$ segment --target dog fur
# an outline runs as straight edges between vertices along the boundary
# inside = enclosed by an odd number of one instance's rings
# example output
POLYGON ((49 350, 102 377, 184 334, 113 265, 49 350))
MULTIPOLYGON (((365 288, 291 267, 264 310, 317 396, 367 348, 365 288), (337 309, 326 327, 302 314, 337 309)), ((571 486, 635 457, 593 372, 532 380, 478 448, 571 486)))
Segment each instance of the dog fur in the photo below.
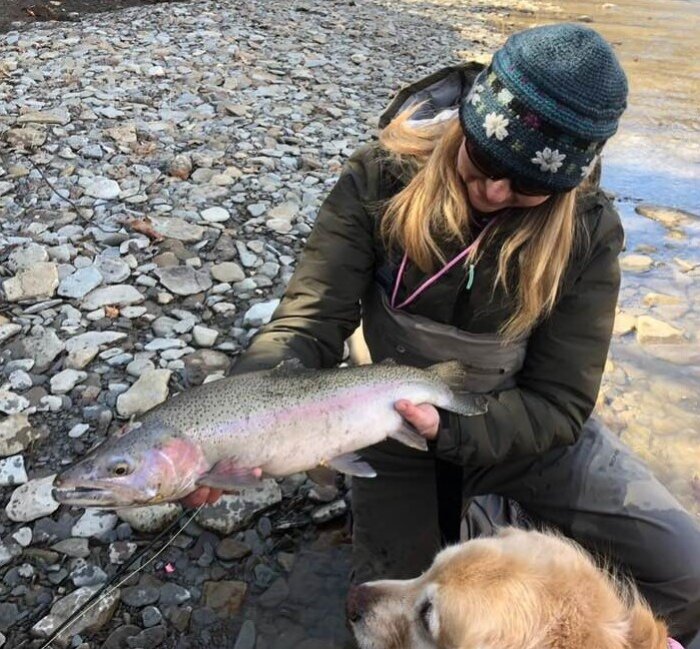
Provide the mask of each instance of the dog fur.
POLYGON ((494 537, 474 540, 442 550, 425 574, 413 580, 370 582, 352 589, 348 597, 348 617, 360 649, 667 649, 667 627, 656 619, 633 587, 611 577, 608 571, 598 567, 589 554, 573 542, 555 534, 506 528, 494 537))

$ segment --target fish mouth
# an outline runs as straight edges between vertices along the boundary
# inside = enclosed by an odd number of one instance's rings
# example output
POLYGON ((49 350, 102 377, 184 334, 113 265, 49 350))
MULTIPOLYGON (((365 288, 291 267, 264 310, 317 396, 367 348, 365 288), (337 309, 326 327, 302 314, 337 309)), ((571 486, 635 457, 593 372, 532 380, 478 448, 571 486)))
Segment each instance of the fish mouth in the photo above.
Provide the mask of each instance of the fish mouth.
POLYGON ((117 508, 148 505, 153 502, 152 494, 133 493, 129 490, 123 490, 111 485, 101 485, 97 481, 89 485, 81 484, 65 484, 56 479, 52 492, 52 498, 61 505, 84 507, 117 508))

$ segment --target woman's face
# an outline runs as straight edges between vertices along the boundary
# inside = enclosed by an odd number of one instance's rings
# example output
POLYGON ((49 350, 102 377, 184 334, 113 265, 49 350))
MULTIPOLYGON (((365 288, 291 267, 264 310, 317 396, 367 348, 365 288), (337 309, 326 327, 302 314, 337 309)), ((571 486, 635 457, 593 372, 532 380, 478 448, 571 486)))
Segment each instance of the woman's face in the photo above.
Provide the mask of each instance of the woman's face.
POLYGON ((480 212, 489 213, 508 208, 530 208, 542 205, 551 195, 533 196, 513 192, 509 178, 493 180, 487 177, 477 169, 469 157, 465 144, 466 138, 459 149, 457 163, 458 173, 464 184, 469 202, 472 207, 480 212))

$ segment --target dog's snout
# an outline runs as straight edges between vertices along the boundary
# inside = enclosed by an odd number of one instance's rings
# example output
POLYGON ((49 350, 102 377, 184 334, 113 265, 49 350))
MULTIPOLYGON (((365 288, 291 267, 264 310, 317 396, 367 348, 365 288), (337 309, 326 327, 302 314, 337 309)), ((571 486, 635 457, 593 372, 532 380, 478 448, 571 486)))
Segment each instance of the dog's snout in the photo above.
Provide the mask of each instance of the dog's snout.
POLYGON ((349 591, 346 602, 346 611, 347 617, 350 622, 358 622, 370 607, 376 598, 376 594, 372 587, 364 584, 357 586, 352 586, 349 591))

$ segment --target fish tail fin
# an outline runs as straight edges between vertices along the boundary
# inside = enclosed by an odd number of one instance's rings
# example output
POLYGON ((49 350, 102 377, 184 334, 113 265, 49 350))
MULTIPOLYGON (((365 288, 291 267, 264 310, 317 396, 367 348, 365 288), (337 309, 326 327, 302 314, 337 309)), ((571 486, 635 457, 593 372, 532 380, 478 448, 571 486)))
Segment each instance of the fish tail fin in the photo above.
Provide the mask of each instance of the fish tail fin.
POLYGON ((453 393, 450 405, 443 406, 447 410, 465 416, 471 416, 483 414, 487 411, 487 402, 485 397, 465 390, 464 387, 469 377, 469 371, 460 361, 446 361, 429 366, 426 371, 447 385, 453 393))

